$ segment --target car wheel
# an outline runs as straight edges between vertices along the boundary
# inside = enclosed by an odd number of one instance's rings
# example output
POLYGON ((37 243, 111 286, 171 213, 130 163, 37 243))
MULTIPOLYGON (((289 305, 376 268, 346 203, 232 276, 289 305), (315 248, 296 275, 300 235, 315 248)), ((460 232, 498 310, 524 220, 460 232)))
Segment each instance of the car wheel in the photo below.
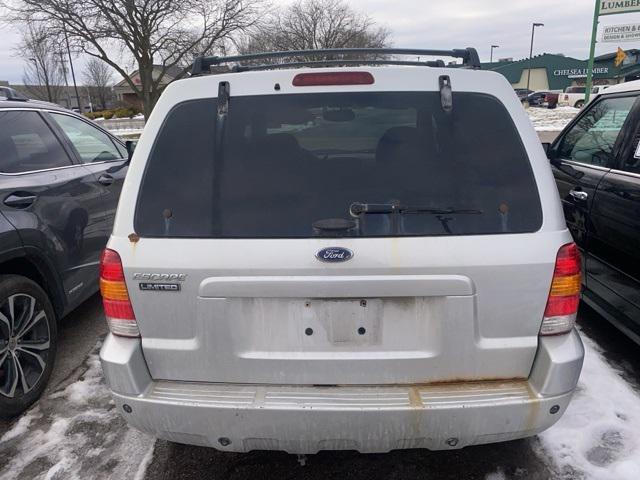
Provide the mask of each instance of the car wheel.
POLYGON ((574 108, 579 108, 579 109, 583 107, 584 105, 584 101, 582 100, 580 100, 576 102, 574 106, 576 107, 574 108))
POLYGON ((49 298, 39 285, 25 277, 14 275, 1 275, 0 280, 0 417, 9 418, 19 414, 31 406, 41 395, 50 377, 54 362, 57 342, 57 328, 55 314, 49 298))

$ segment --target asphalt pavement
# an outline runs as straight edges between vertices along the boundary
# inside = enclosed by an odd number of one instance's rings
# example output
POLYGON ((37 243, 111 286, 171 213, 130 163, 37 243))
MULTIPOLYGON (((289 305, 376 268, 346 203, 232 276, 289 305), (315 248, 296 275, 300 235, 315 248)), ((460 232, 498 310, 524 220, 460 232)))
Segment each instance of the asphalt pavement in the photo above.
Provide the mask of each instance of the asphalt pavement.
MULTIPOLYGON (((433 452, 422 450, 395 451, 385 454, 361 454, 354 452, 325 452, 308 456, 306 466, 301 466, 296 456, 280 452, 222 453, 213 449, 183 445, 153 439, 128 427, 115 410, 100 376, 97 352, 107 329, 97 294, 62 322, 60 333, 60 344, 55 372, 43 398, 33 410, 10 423, 0 424, 0 440, 5 434, 6 440, 0 442, 0 479, 11 478, 73 478, 55 475, 55 471, 74 471, 69 462, 76 462, 76 478, 215 479, 342 479, 368 479, 377 478, 411 480, 448 479, 541 479, 558 478, 550 461, 543 456, 538 437, 498 444, 470 447, 455 451, 433 452), (59 451, 56 456, 44 453, 53 448, 59 451), (20 451, 25 448, 35 451, 29 456, 20 451)), ((588 307, 582 307, 579 317, 582 330, 602 347, 608 361, 622 372, 626 380, 637 389, 640 383, 640 363, 639 348, 588 307)), ((565 475, 561 478, 581 478, 565 475)))

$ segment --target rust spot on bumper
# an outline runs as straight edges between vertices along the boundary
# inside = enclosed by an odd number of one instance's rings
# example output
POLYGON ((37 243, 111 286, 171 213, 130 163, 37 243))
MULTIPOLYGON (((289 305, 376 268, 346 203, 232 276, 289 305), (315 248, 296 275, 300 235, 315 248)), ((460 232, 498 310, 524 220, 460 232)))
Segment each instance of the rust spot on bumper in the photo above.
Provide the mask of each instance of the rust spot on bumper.
POLYGON ((414 387, 409 388, 409 401, 412 408, 416 409, 420 409, 424 408, 424 404, 421 397, 418 387, 414 386, 414 387))

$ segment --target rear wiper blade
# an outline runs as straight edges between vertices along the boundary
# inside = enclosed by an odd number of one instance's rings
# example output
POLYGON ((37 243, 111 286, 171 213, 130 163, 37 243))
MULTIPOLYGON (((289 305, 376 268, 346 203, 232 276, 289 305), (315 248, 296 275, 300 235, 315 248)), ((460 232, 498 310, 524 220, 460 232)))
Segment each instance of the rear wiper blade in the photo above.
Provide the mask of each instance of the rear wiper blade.
POLYGON ((405 205, 392 203, 386 204, 378 204, 354 202, 351 205, 349 210, 351 215, 355 217, 365 214, 390 214, 397 213, 402 214, 423 213, 439 215, 454 214, 482 214, 484 211, 477 209, 439 208, 415 205, 405 205))

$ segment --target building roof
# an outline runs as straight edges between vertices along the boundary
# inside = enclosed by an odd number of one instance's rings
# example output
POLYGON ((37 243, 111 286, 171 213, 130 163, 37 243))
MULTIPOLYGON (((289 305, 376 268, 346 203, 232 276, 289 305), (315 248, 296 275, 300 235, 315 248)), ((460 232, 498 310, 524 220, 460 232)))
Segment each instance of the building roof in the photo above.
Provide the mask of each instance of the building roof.
MULTIPOLYGON (((594 57, 594 61, 596 62, 600 62, 614 59, 617 55, 617 51, 615 52, 609 53, 594 57)), ((636 55, 640 54, 640 50, 638 49, 627 49, 626 48, 625 53, 632 55, 636 55)))
POLYGON ((481 68, 487 70, 493 70, 499 67, 507 65, 513 63, 513 61, 498 61, 494 62, 489 62, 481 63, 481 68))
MULTIPOLYGON (((185 69, 175 66, 168 68, 164 75, 162 83, 167 84, 176 79, 180 77, 184 70, 185 69)), ((134 70, 129 76, 135 83, 139 83, 139 70, 134 70), (138 79, 138 82, 135 81, 138 79)), ((113 86, 116 88, 123 87, 129 88, 129 85, 124 78, 113 86)), ((154 65, 154 74, 157 74, 164 68, 163 65, 154 65)))
MULTIPOLYGON (((550 90, 556 90, 563 89, 571 84, 575 79, 582 78, 586 78, 587 61, 561 55, 544 53, 531 58, 531 68, 536 69, 545 68, 547 71, 547 77, 550 90)), ((523 71, 529 68, 529 59, 525 58, 517 61, 496 65, 496 62, 487 64, 482 64, 482 68, 487 68, 500 73, 504 75, 510 83, 514 84, 520 81, 523 71)), ((608 58, 603 58, 598 61, 594 67, 594 78, 611 78, 612 74, 611 70, 612 68, 608 58)), ((623 68, 618 76, 625 72, 623 68)))

